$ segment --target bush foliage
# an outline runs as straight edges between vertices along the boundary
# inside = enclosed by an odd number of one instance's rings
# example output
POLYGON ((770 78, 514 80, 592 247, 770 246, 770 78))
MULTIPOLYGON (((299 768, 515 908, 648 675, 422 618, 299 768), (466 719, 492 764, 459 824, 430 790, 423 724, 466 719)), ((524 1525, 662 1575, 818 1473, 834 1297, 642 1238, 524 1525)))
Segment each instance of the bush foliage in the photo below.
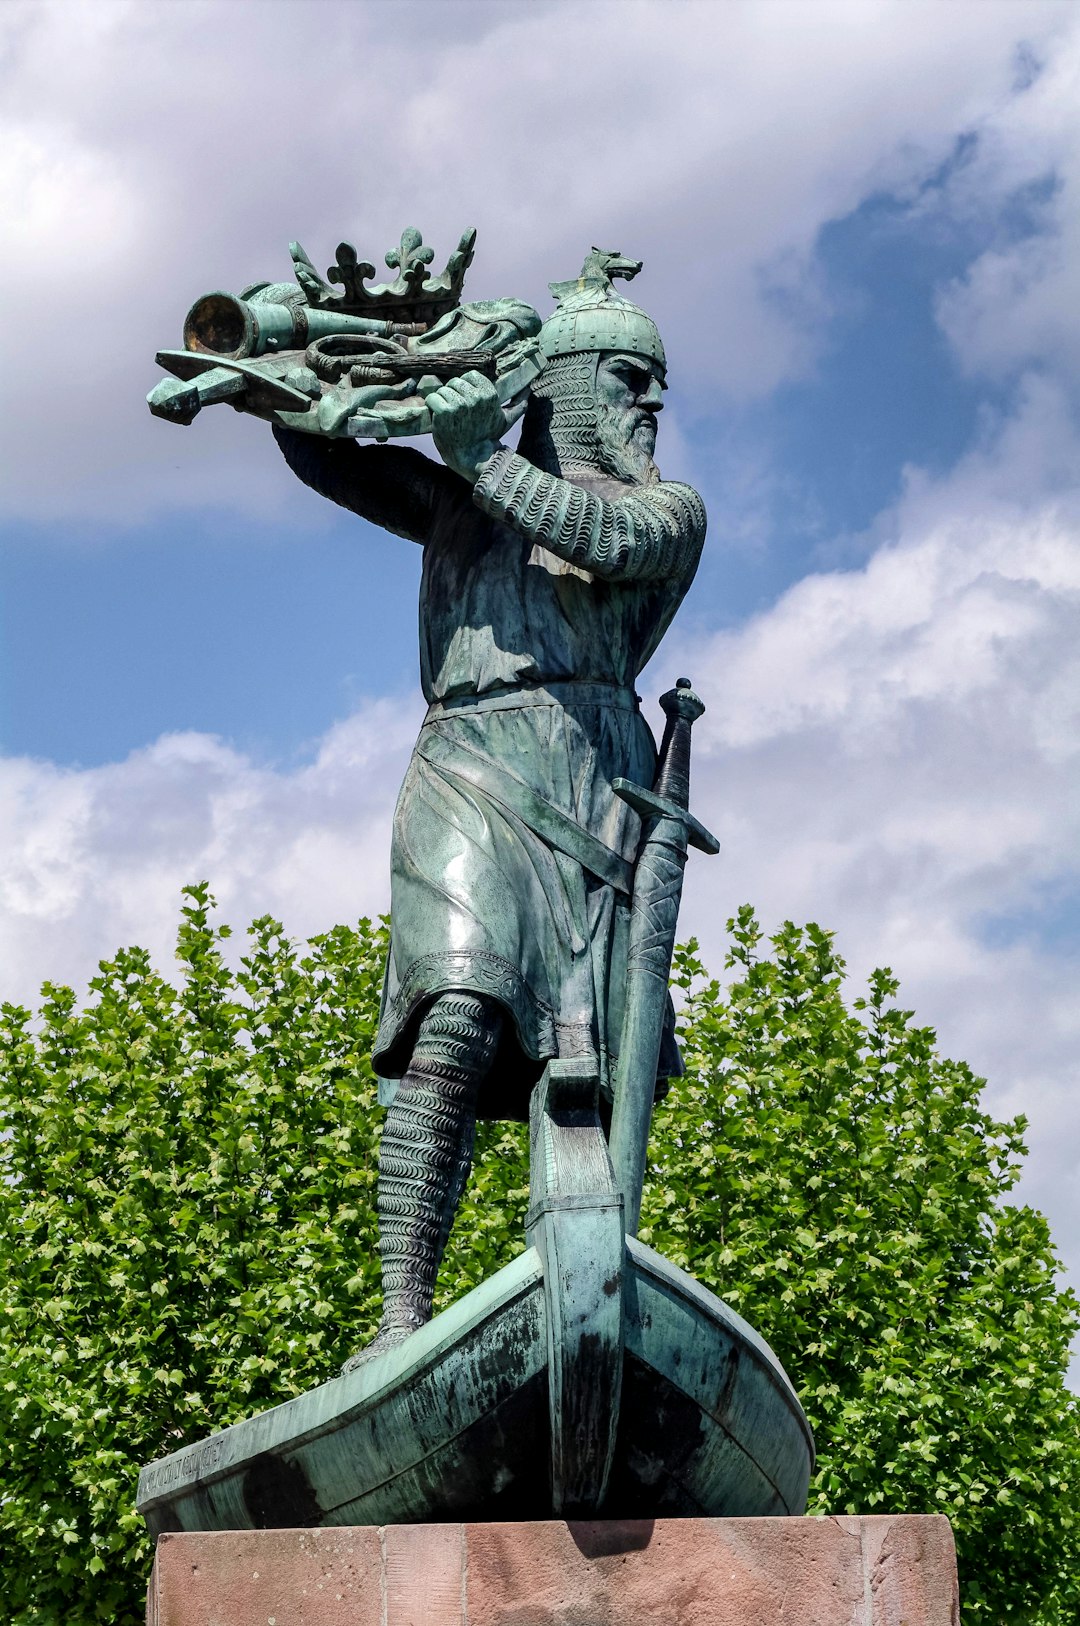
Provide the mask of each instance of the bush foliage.
MULTIPOLYGON (((0 1419, 7 1457, 0 1488, 0 1588, 15 1626, 132 1626, 139 1621, 151 1553, 132 1503, 138 1465, 325 1379, 375 1328, 379 1301, 374 1208, 379 1117, 368 1057, 377 1014, 386 927, 338 928, 297 951, 272 919, 257 920, 238 972, 229 970, 205 885, 187 890, 174 986, 135 948, 102 965, 84 1010, 69 990, 46 984, 39 1016, 5 1005, 0 1023, 0 1419)), ((897 1006, 891 974, 875 972, 867 999, 844 1002, 843 965, 825 931, 788 925, 766 943, 750 909, 733 921, 729 986, 708 979, 691 944, 677 959, 687 1073, 656 1116, 641 1235, 752 1319, 786 1364, 814 1425, 820 1452, 810 1511, 947 1512, 956 1528, 966 1619, 1074 1626, 1080 1609, 1080 1431, 1064 1375, 1076 1301, 1055 1285, 1055 1258, 1042 1216, 1004 1203, 1023 1158, 1023 1119, 997 1124, 980 1109, 980 1079, 936 1052, 934 1035, 897 1006)), ((445 1304, 522 1248, 527 1172, 521 1127, 487 1124, 439 1287, 445 1304)))

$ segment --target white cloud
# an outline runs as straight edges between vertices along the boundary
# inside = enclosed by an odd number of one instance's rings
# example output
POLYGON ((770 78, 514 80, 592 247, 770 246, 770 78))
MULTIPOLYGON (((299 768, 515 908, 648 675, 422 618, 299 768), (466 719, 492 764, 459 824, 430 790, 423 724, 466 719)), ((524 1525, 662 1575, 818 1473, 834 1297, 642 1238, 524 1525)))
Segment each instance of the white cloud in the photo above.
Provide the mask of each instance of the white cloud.
MULTIPOLYGON (((1034 445, 1076 446, 1062 395, 1036 379, 1007 419, 942 482, 911 475, 903 501, 878 523, 878 548, 863 568, 807 577, 744 627, 693 642, 674 634, 664 669, 646 675, 645 692, 655 695, 677 667, 689 670, 710 705, 697 734, 694 805, 724 842, 720 859, 691 863, 682 929, 699 934, 714 968, 725 950, 721 923, 740 901, 754 901, 766 923, 813 918, 834 929, 857 978, 886 962, 901 976, 903 1000, 939 1029, 942 1046, 988 1075, 994 1110, 1029 1113, 1033 1153, 1023 1192, 1047 1212, 1072 1270, 1080 1271, 1080 1096, 1073 1081, 1080 1043, 1079 948, 1048 938, 1062 899, 1080 894, 1080 501, 1046 494, 1034 445)), ((380 700, 328 732, 311 763, 294 769, 261 766, 205 735, 169 736, 115 766, 75 771, 23 760, 4 764, 0 802, 10 809, 0 874, 4 992, 29 998, 42 976, 80 981, 121 942, 142 941, 168 969, 180 884, 206 875, 234 925, 270 910, 297 936, 386 906, 390 812, 420 709, 380 700)))
POLYGON ((1055 371, 1074 371, 1080 359, 1080 327, 1077 322, 1080 282, 1080 51, 1074 38, 1064 49, 1052 50, 1042 70, 1023 94, 1009 98, 996 117, 986 123, 968 161, 953 175, 943 195, 947 207, 956 213, 977 215, 984 223, 998 223, 988 246, 962 276, 942 292, 937 310, 962 364, 971 372, 1006 376, 1037 361, 1055 371), (1026 210, 1029 232, 1011 241, 1002 229, 1010 205, 1026 210))
POLYGON ((1074 924, 1080 888, 1080 499, 1046 492, 1046 481, 1032 476, 1031 448, 1041 437, 1080 450, 1063 395, 1034 380, 1011 418, 940 483, 912 476, 906 496, 876 527, 880 543, 864 568, 804 578, 767 611, 736 630, 684 645, 648 683, 652 691, 677 668, 689 670, 710 706, 698 730, 694 804, 724 843, 721 859, 692 865, 683 920, 701 939, 713 966, 724 951, 720 924, 741 901, 753 901, 771 930, 783 919, 815 920, 838 931, 840 947, 859 979, 877 964, 890 964, 901 978, 903 1002, 938 1029, 942 1047, 987 1076, 992 1109, 1030 1115, 1032 1155, 1021 1191, 1046 1212, 1074 1276, 1080 1275, 1080 1095, 1075 1086, 1080 1033, 1080 933, 1060 935, 1062 908, 1074 924))
POLYGON ((209 879, 225 919, 240 927, 264 912, 278 915, 292 935, 305 936, 341 921, 384 911, 390 898, 387 857, 394 800, 420 716, 418 704, 379 699, 328 731, 311 762, 290 771, 259 765, 215 738, 195 733, 167 735, 119 763, 80 771, 22 758, 0 762, 0 956, 4 997, 30 1003, 45 977, 84 988, 99 959, 135 941, 150 950, 162 972, 169 974, 181 887, 192 880, 209 879))
POLYGON ((1068 109, 1043 91, 1010 93, 1017 43, 1028 38, 1055 63, 1076 56, 1075 14, 1064 4, 949 5, 925 28, 902 0, 824 0, 813 6, 595 0, 591 4, 319 5, 8 4, 0 14, 4 36, 2 143, 8 262, 19 269, 19 297, 4 308, 10 506, 35 518, 95 517, 133 523, 168 505, 230 504, 265 514, 297 500, 286 471, 265 457, 265 430, 218 410, 185 432, 151 419, 142 400, 155 378, 154 350, 176 342, 184 308, 202 290, 287 273, 286 242, 295 235, 325 264, 343 232, 374 256, 412 219, 442 253, 471 219, 481 232, 470 288, 477 295, 514 291, 547 309, 546 279, 572 273, 590 242, 611 243, 648 260, 640 296, 664 316, 674 363, 690 383, 742 397, 766 392, 807 365, 819 339, 825 298, 812 265, 816 233, 877 189, 916 189, 970 128, 1008 153, 1068 109))
MULTIPOLYGON (((866 567, 810 577, 746 626, 679 651, 710 703, 697 756, 695 801, 725 842, 722 858, 692 865, 683 919, 719 964, 723 916, 749 898, 771 925, 786 915, 833 926, 856 973, 891 962, 920 1018, 937 1024, 943 1046, 988 1073, 995 1109, 1030 1113, 1033 1153, 1024 1191, 1047 1212, 1074 1271, 1080 1270, 1077 950, 1052 939, 1055 901, 1080 889, 1078 437, 1067 406, 1077 354, 1080 22, 1068 4, 950 4, 917 19, 905 0, 785 4, 633 4, 275 5, 17 4, 1 8, 3 202, 18 295, 7 300, 4 379, 9 508, 31 518, 136 522, 161 509, 218 505, 321 521, 253 421, 216 411, 184 433, 151 420, 141 400, 193 294, 283 272, 292 235, 325 265, 342 233, 374 256, 410 220, 443 252, 470 221, 481 227, 471 293, 516 292, 546 308, 545 280, 569 274, 594 240, 646 257, 640 298, 659 313, 682 381, 683 422, 718 388, 744 401, 810 366, 828 308, 812 259, 817 232, 878 189, 913 197, 967 132, 975 142, 934 206, 985 222, 987 249, 939 299, 939 316, 963 367, 1018 382, 1008 410, 986 416, 978 444, 944 481, 910 470, 902 502, 873 528, 866 567), (1030 194, 1035 234, 1019 242, 997 227, 1011 198, 1054 175, 1055 188, 1030 194), (1045 68, 1026 88, 1013 82, 1017 46, 1028 39, 1045 68)), ((122 762, 82 772, 24 759, 0 764, 0 952, 5 994, 29 998, 45 976, 83 983, 101 955, 138 940, 168 969, 181 883, 206 875, 234 925, 270 910, 297 936, 386 906, 390 813, 416 718, 376 701, 327 734, 310 764, 290 769, 262 765, 205 735, 171 735, 122 762)))

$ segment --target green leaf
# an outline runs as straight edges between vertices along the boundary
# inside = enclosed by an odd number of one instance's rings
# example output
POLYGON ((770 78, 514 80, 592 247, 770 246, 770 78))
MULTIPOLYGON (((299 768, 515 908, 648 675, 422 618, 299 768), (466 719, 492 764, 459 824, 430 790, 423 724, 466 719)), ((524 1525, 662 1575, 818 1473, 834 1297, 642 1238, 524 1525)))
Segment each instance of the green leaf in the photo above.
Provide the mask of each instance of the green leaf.
MULTIPOLYGON (((102 963, 82 1010, 71 990, 46 984, 37 1017, 17 1006, 0 1007, 0 1402, 5 1468, 0 1504, 0 1595, 11 1626, 141 1626, 151 1550, 132 1503, 137 1466, 324 1380, 374 1331, 379 1311, 375 1200, 379 1115, 370 1063, 387 941, 386 922, 340 926, 298 949, 269 916, 254 922, 238 970, 227 964, 208 886, 185 888, 173 985, 135 948, 102 963)), ((845 967, 827 930, 787 922, 769 940, 747 905, 731 923, 726 986, 709 976, 693 943, 676 951, 686 1072, 655 1114, 641 1236, 747 1316, 783 1359, 813 1423, 820 1451, 809 1511, 945 1511, 956 1529, 966 1626, 1077 1626, 1080 1604, 1080 1428, 1065 1376, 1077 1316, 1041 1214, 1008 1203, 1023 1162, 1024 1120, 996 1121, 981 1108, 982 1083, 901 1006, 891 972, 873 973, 866 998, 845 999, 845 967)), ((486 1122, 478 1131, 476 1164, 439 1277, 438 1306, 448 1304, 523 1249, 527 1183, 526 1127, 486 1122)))

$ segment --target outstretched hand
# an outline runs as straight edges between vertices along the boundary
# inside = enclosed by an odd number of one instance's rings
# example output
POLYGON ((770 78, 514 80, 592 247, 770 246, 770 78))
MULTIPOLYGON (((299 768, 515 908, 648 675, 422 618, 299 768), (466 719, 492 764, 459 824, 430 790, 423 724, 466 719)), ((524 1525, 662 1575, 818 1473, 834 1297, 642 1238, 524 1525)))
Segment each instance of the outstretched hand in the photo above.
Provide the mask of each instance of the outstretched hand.
POLYGON ((449 380, 426 397, 433 421, 433 439, 443 461, 471 484, 475 484, 482 466, 499 448, 500 437, 506 430, 507 422, 494 384, 478 371, 471 371, 458 378, 449 380))

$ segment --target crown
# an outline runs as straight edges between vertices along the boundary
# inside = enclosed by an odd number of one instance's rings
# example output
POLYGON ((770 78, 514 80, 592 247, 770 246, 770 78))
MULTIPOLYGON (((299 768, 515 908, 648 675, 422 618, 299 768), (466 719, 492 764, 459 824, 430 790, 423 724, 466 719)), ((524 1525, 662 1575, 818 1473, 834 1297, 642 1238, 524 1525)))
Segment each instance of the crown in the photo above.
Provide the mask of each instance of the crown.
POLYGON ((296 277, 311 307, 345 314, 430 324, 459 304, 466 272, 473 259, 476 229, 465 231, 441 274, 432 278, 428 268, 434 257, 434 250, 424 245, 421 232, 410 226, 403 231, 399 248, 387 251, 384 263, 398 274, 393 281, 368 287, 364 283, 376 274, 374 265, 359 259, 354 245, 344 242, 338 245, 336 262, 328 268, 329 283, 324 281, 299 243, 289 244, 296 277), (343 291, 337 294, 329 284, 340 284, 343 291))

